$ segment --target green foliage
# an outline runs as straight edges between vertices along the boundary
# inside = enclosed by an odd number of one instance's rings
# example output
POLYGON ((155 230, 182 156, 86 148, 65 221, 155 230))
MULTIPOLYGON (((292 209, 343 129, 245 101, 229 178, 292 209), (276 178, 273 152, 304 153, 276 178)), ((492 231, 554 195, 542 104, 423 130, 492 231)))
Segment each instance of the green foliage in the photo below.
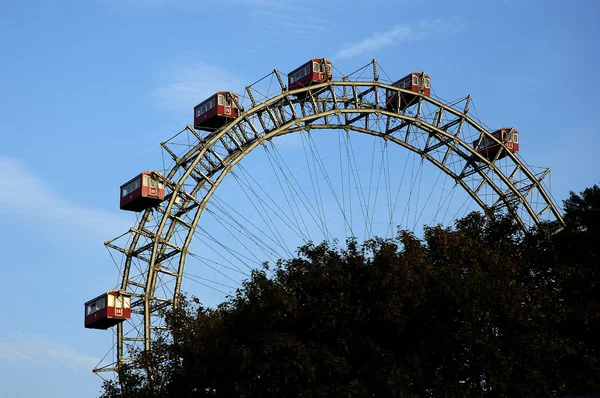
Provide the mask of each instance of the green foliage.
POLYGON ((475 212, 456 222, 454 228, 429 227, 421 240, 408 231, 400 231, 394 240, 374 239, 361 244, 350 239, 345 251, 327 243, 301 246, 297 257, 253 272, 236 295, 215 309, 204 308, 197 299, 183 300, 181 306, 166 316, 170 334, 154 344, 152 353, 145 353, 139 365, 151 372, 152 385, 143 371, 125 370, 123 377, 128 393, 122 395, 117 385, 108 383, 104 388, 104 398, 160 396, 169 397, 289 397, 437 396, 498 397, 600 394, 598 333, 600 329, 598 263, 600 189, 595 186, 565 201, 566 230, 549 239, 543 232, 523 236, 511 220, 503 218, 488 219, 475 212))

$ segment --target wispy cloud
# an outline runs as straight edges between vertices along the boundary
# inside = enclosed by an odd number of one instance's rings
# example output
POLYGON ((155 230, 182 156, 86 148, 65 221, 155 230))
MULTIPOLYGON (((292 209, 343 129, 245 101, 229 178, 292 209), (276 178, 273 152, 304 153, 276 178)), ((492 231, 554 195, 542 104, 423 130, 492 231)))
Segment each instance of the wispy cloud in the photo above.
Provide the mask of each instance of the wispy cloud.
POLYGON ((138 11, 142 10, 146 10, 160 8, 164 8, 181 2, 181 0, 96 0, 111 6, 120 8, 121 9, 134 9, 138 11))
POLYGON ((119 0, 122 4, 131 6, 140 7, 164 7, 169 6, 177 2, 174 0, 119 0))
POLYGON ((313 2, 302 2, 287 0, 237 0, 238 4, 242 7, 252 22, 248 27, 252 33, 246 40, 245 47, 264 52, 265 46, 295 46, 297 42, 323 38, 324 34, 333 24, 327 13, 323 13, 321 4, 313 2), (307 14, 311 18, 304 18, 307 14))
POLYGON ((6 341, 0 341, 0 361, 19 361, 39 365, 61 364, 78 369, 84 369, 88 370, 92 368, 98 363, 98 359, 80 353, 67 345, 50 342, 38 337, 31 337, 27 338, 19 337, 11 337, 6 341))
POLYGON ((39 224, 52 224, 53 228, 61 226, 74 228, 79 237, 83 234, 98 239, 107 239, 125 231, 132 225, 126 218, 113 213, 84 206, 62 197, 49 185, 26 169, 22 162, 18 159, 0 156, 0 186, 4 187, 4 192, 0 197, 0 213, 19 214, 30 221, 34 220, 39 224))
POLYGON ((152 94, 157 101, 159 106, 164 109, 178 111, 184 110, 188 111, 204 99, 218 91, 235 91, 239 92, 244 86, 242 80, 237 76, 220 67, 201 63, 190 65, 178 64, 169 66, 164 73, 164 82, 152 91, 152 94))
POLYGON ((390 30, 382 33, 378 32, 358 42, 346 45, 334 55, 334 59, 338 59, 354 57, 366 52, 376 50, 394 43, 395 42, 405 40, 410 37, 411 31, 411 27, 398 25, 390 30))
POLYGON ((400 24, 393 26, 390 30, 383 32, 376 32, 355 43, 349 43, 345 45, 334 55, 333 59, 339 59, 355 57, 367 52, 372 52, 388 46, 392 46, 399 43, 420 40, 438 34, 444 33, 462 26, 455 20, 423 20, 414 25, 406 24, 404 25, 400 24))
POLYGON ((305 13, 310 13, 312 10, 308 8, 302 9, 299 11, 293 8, 287 9, 279 7, 272 7, 268 8, 257 8, 252 10, 254 23, 255 27, 259 28, 264 32, 270 32, 275 27, 277 27, 277 31, 290 34, 301 34, 310 35, 325 31, 329 23, 325 20, 317 18, 312 18, 308 21, 302 19, 298 19, 298 14, 305 13))

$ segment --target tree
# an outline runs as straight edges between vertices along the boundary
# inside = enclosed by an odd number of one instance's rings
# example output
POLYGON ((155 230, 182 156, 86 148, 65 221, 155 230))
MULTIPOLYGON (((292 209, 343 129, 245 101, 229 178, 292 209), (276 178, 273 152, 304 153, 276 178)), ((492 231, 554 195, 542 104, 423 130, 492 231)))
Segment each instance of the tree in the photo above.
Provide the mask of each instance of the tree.
POLYGON ((600 345, 598 337, 600 333, 600 187, 595 185, 586 189, 578 195, 572 192, 569 198, 564 202, 566 227, 564 232, 554 238, 556 265, 552 273, 561 303, 561 307, 565 314, 565 319, 559 326, 562 340, 569 342, 569 354, 563 358, 559 376, 569 388, 569 392, 575 395, 600 394, 600 345))
MULTIPOLYGON (((500 217, 486 218, 475 212, 456 222, 454 228, 429 227, 421 240, 408 231, 400 231, 394 240, 374 239, 361 244, 349 239, 345 250, 327 242, 300 247, 297 257, 255 271, 234 296, 215 309, 203 307, 197 299, 182 300, 182 306, 166 315, 169 334, 154 344, 153 352, 142 355, 140 365, 150 368, 155 385, 151 385, 134 370, 126 371, 127 396, 231 397, 299 396, 303 397, 430 396, 540 396, 600 393, 598 375, 598 246, 600 191, 596 185, 578 196, 572 193, 564 205, 568 229, 550 239, 542 232, 524 237, 510 219, 500 217)), ((105 386, 103 397, 121 396, 118 388, 110 383, 105 386)))

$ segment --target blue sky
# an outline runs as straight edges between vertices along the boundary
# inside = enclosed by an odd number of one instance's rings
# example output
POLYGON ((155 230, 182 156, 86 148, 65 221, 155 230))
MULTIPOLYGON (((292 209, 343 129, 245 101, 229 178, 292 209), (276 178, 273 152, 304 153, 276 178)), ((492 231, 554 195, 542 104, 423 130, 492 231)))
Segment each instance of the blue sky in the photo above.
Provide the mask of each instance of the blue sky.
POLYGON ((117 285, 118 272, 102 242, 120 234, 136 223, 135 215, 118 211, 118 186, 142 170, 159 167, 161 159, 160 143, 192 122, 192 107, 218 89, 238 91, 276 68, 286 73, 312 57, 329 57, 339 70, 349 73, 376 58, 388 75, 400 77, 413 70, 428 71, 435 94, 448 101, 472 94, 478 116, 488 127, 515 126, 521 133, 521 155, 530 165, 551 167, 552 196, 560 203, 572 189, 577 192, 600 181, 597 131, 598 93, 600 89, 598 48, 600 6, 596 1, 518 0, 408 2, 403 0, 362 2, 352 5, 346 1, 304 2, 265 0, 198 1, 186 0, 136 0, 38 1, 0 1, 0 184, 4 187, 0 200, 0 266, 5 284, 0 295, 0 390, 5 397, 36 397, 40 396, 97 397, 102 380, 90 370, 110 350, 112 334, 83 329, 83 302, 117 285))

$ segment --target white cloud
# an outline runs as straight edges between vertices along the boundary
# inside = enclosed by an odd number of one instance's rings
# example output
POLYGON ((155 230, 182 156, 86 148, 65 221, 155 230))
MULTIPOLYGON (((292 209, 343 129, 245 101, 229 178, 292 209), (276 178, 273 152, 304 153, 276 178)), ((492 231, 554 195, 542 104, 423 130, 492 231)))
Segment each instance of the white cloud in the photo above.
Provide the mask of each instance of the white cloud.
POLYGON ((60 225, 74 228, 78 235, 86 234, 96 239, 107 239, 115 236, 125 231, 131 227, 131 221, 126 218, 117 214, 80 205, 60 196, 45 182, 28 171, 18 159, 0 156, 0 186, 4 187, 4 192, 0 197, 0 213, 18 214, 29 221, 34 221, 40 226, 51 224, 53 228, 60 225))
POLYGON ((454 21, 434 20, 423 20, 414 25, 396 25, 389 30, 384 32, 378 32, 371 35, 358 42, 346 44, 334 55, 333 59, 351 58, 362 54, 366 52, 370 52, 392 45, 402 42, 413 41, 419 40, 437 34, 443 33, 461 26, 454 21))
POLYGON ((231 91, 238 92, 245 86, 240 78, 217 66, 198 63, 193 65, 184 65, 180 64, 169 67, 165 74, 165 78, 166 82, 153 90, 152 95, 157 99, 159 106, 165 109, 179 111, 184 110, 188 113, 197 104, 211 95, 218 91, 231 91))
POLYGON ((123 4, 131 6, 140 7, 164 7, 172 5, 175 1, 176 0, 121 0, 123 4))
POLYGON ((80 353, 67 345, 49 342, 38 337, 20 338, 11 337, 8 341, 0 341, 0 360, 7 361, 22 361, 34 364, 51 365, 59 363, 73 368, 90 370, 99 362, 97 358, 91 357, 80 353))
POLYGON ((283 40, 290 35, 296 35, 300 34, 307 35, 313 35, 324 31, 330 24, 327 20, 316 18, 312 18, 308 21, 300 19, 296 16, 300 13, 311 13, 311 8, 302 8, 298 10, 290 7, 289 9, 279 7, 271 7, 269 8, 259 8, 252 10, 254 23, 252 28, 257 28, 264 32, 276 31, 280 32, 283 40))
POLYGON ((398 41, 406 40, 411 35, 411 27, 406 26, 397 25, 390 30, 382 33, 378 32, 356 43, 346 45, 334 55, 333 59, 338 59, 354 57, 366 52, 373 51, 398 41))
MULTIPOLYGON (((321 42, 327 31, 333 24, 329 14, 322 12, 322 4, 313 2, 301 2, 289 0, 231 0, 236 2, 238 11, 243 12, 252 23, 245 27, 248 34, 240 38, 246 50, 264 53, 266 47, 283 48, 287 49, 296 47, 298 42, 314 41, 321 42), (309 14, 310 18, 300 17, 309 14)), ((281 52, 275 51, 275 58, 285 55, 281 52)))
POLYGON ((138 11, 159 8, 163 8, 174 5, 180 1, 178 0, 97 0, 110 6, 116 7, 122 9, 134 9, 138 11))

